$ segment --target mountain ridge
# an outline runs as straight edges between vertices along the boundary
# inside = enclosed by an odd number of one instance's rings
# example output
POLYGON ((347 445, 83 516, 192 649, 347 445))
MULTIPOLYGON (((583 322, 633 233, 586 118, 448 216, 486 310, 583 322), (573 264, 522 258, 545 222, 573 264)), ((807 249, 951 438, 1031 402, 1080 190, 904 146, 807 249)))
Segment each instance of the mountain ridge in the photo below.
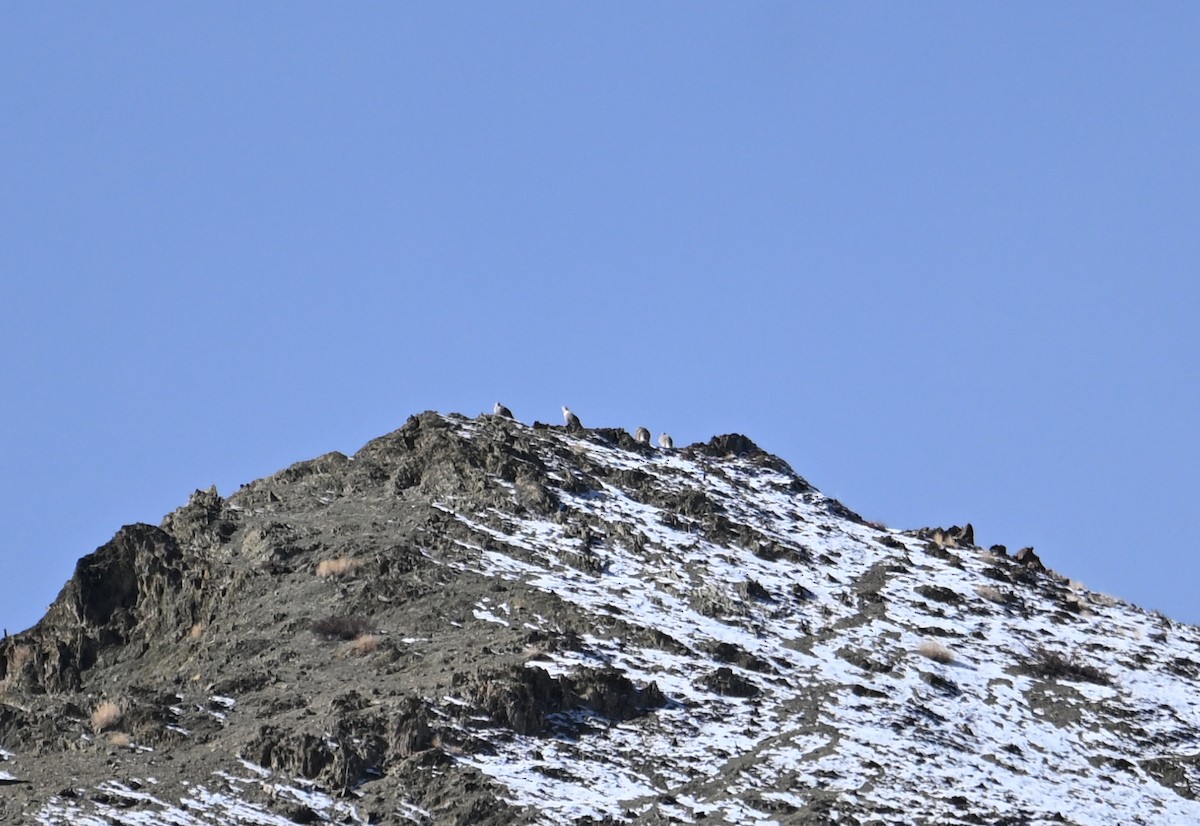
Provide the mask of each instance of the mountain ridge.
POLYGON ((655 449, 617 428, 579 429, 425 412, 348 456, 337 452, 300 462, 224 496, 201 490, 156 526, 129 525, 80 564, 41 622, 0 643, 0 778, 8 787, 0 815, 15 822, 177 823, 402 822, 434 823, 761 822, 1192 822, 1199 818, 1198 630, 1105 597, 1046 570, 1031 549, 1020 559, 975 545, 970 527, 897 531, 871 522, 815 490, 783 461, 736 433, 674 450, 655 449))

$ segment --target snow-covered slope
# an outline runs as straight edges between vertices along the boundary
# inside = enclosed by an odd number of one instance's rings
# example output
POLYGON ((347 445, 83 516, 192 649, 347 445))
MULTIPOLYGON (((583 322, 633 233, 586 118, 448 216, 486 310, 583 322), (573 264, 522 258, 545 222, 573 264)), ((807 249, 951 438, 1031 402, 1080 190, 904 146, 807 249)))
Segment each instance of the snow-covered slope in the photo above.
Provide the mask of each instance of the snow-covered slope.
MULTIPOLYGON (((333 486, 322 508, 344 502, 362 522, 387 523, 397 490, 420 491, 430 517, 412 533, 411 551, 466 607, 428 633, 405 636, 402 648, 415 670, 457 634, 494 634, 481 653, 520 649, 513 662, 549 687, 581 686, 598 674, 627 680, 636 703, 619 710, 581 688, 528 724, 502 704, 490 678, 447 678, 417 692, 438 737, 430 741, 440 760, 404 769, 403 784, 455 773, 479 776, 508 805, 511 819, 547 823, 1200 823, 1200 631, 1083 588, 1029 560, 974 546, 969 531, 896 531, 864 521, 741 437, 723 437, 681 450, 654 450, 615 431, 569 432, 497 420, 425 415, 421 425, 454 450, 431 461, 456 470, 414 488, 411 465, 395 457, 421 443, 412 433, 402 447, 380 439, 344 463, 394 496, 378 498, 353 481, 333 486), (467 593, 466 582, 492 583, 467 593)), ((402 775, 381 762, 345 784, 343 798, 247 760, 249 750, 230 747, 226 769, 196 779, 188 795, 156 796, 153 779, 113 778, 99 794, 47 798, 31 810, 33 823, 278 823, 280 804, 303 803, 312 821, 368 822, 359 799, 402 775)), ((391 808, 388 822, 472 822, 462 812, 441 814, 418 789, 391 808)), ((253 485, 228 501, 235 513, 266 515, 253 485)), ((364 692, 377 675, 362 673, 364 692)))
MULTIPOLYGON (((600 553, 604 572, 594 576, 562 562, 563 551, 582 545, 555 521, 516 518, 502 511, 460 512, 452 501, 443 505, 481 538, 465 564, 487 574, 530 582, 584 608, 596 622, 581 651, 546 655, 530 662, 558 674, 586 665, 616 666, 640 683, 655 682, 674 703, 646 719, 605 726, 577 739, 497 738, 496 752, 474 763, 506 786, 513 798, 561 818, 637 815, 653 807, 684 822, 717 812, 727 822, 762 822, 808 806, 814 796, 829 800, 828 817, 836 822, 840 807, 892 823, 911 823, 916 812, 989 824, 1002 817, 1063 817, 1074 823, 1200 823, 1200 803, 1162 782, 1168 763, 1194 788, 1200 743, 1199 633, 1038 572, 1022 584, 1013 562, 976 547, 948 550, 918 538, 849 519, 816 492, 795 493, 795 476, 748 460, 662 452, 650 458, 581 440, 573 446, 599 465, 649 474, 658 489, 678 494, 700 491, 733 523, 753 530, 750 544, 710 542, 702 525, 646 504, 610 484, 563 498, 569 512, 592 516, 614 537, 618 524, 644 538, 637 546, 614 539, 600 553), (1047 681, 1028 672, 1043 651, 1105 670, 1107 685, 1064 677, 1047 681), (758 666, 724 664, 747 697, 729 696, 708 684, 716 645, 733 646, 758 666), (677 653, 632 644, 605 628, 608 619, 662 632, 687 650, 677 653), (951 653, 947 663, 919 653, 933 642, 951 653)), ((481 615, 517 622, 506 605, 479 605, 481 615)), ((475 428, 463 423, 463 436, 480 438, 475 428)))

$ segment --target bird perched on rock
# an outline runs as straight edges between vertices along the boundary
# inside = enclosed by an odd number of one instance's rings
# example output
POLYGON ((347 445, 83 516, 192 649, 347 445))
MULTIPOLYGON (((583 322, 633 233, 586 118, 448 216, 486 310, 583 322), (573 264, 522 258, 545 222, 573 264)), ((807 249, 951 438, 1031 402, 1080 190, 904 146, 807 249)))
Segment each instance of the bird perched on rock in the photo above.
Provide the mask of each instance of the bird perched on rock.
POLYGON ((649 430, 644 427, 638 427, 635 432, 634 437, 636 442, 648 445, 650 443, 651 435, 649 430))
POLYGON ((563 405, 562 410, 566 427, 571 430, 582 429, 582 425, 578 416, 567 407, 563 405))
POLYGON ((499 402, 495 402, 494 415, 511 419, 516 419, 511 411, 511 410, 499 402))
POLYGON ((660 435, 659 440, 659 446, 665 449, 669 449, 673 448, 673 440, 671 436, 665 432, 660 435))

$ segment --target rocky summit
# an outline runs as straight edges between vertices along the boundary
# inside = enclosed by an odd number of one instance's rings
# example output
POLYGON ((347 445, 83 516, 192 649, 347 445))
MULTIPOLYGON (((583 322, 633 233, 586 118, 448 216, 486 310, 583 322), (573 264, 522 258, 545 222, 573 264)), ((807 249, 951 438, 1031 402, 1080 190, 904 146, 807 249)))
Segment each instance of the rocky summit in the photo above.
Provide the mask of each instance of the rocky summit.
POLYGON ((290 467, 227 496, 203 489, 158 525, 130 524, 84 559, 40 623, 0 642, 0 822, 46 824, 423 824, 778 823, 1163 824, 1200 822, 1200 630, 1091 591, 1046 568, 1035 552, 978 547, 970 526, 904 531, 872 523, 818 492, 783 462, 737 434, 678 449, 657 449, 622 430, 530 426, 505 417, 422 414, 349 456, 334 452, 290 467))

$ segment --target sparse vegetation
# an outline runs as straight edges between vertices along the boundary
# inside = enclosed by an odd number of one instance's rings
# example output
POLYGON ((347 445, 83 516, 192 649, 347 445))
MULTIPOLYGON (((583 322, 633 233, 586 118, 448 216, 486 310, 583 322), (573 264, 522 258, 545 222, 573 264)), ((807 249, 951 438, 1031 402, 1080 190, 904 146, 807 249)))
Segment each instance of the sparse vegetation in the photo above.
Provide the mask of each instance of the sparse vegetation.
POLYGON ((321 561, 318 565, 316 571, 318 577, 325 578, 337 578, 351 576, 362 566, 361 561, 347 557, 340 557, 335 559, 321 561))
POLYGON ((917 653, 936 662, 947 664, 954 662, 956 658, 954 652, 950 649, 943 645, 934 641, 927 640, 917 647, 917 653))
POLYGON ((203 635, 206 628, 204 624, 198 622, 192 625, 187 636, 192 640, 198 639, 203 635))
POLYGON ((114 747, 123 748, 128 748, 132 743, 132 739, 130 735, 124 732, 118 731, 108 733, 107 737, 108 743, 114 747))
POLYGON ((374 630, 370 621, 362 616, 331 616, 314 622, 310 629, 316 634, 330 640, 353 640, 374 630))
POLYGON ((111 701, 103 701, 96 706, 91 715, 90 722, 94 732, 99 733, 115 726, 123 718, 123 712, 119 705, 111 701))
POLYGON ((348 645, 347 653, 353 656, 366 656, 376 651, 383 640, 382 636, 375 634, 366 633, 358 636, 348 645))
POLYGON ((1022 671, 1032 676, 1047 680, 1062 680, 1086 682, 1102 685, 1110 685, 1113 679, 1105 672, 1095 667, 1080 662, 1071 656, 1041 648, 1030 651, 1030 657, 1022 671))

